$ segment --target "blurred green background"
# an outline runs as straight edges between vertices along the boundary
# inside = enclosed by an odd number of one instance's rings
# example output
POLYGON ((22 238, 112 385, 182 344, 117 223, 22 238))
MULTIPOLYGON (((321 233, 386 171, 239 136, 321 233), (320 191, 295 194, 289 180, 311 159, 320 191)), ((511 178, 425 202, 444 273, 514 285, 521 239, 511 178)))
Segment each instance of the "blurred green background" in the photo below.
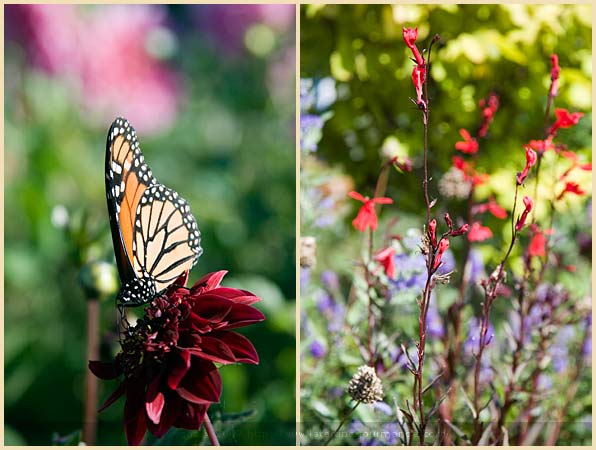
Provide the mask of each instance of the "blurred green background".
MULTIPOLYGON (((220 411, 231 413, 254 410, 252 418, 221 438, 223 444, 294 444, 295 438, 295 9, 293 5, 48 6, 12 5, 5 7, 5 358, 5 444, 48 445, 54 433, 62 437, 81 428, 83 385, 85 370, 85 299, 79 281, 80 268, 101 261, 110 262, 105 285, 109 292, 115 271, 105 197, 104 166, 106 134, 113 119, 120 114, 128 118, 137 131, 145 158, 158 180, 187 198, 201 230, 204 253, 190 276, 190 284, 209 271, 230 270, 223 284, 250 290, 264 299, 258 305, 268 320, 241 331, 256 345, 261 361, 259 366, 230 365, 221 369, 224 387, 220 411)), ((121 401, 99 415, 98 445, 124 444, 121 401)), ((107 360, 116 352, 114 291, 102 297, 101 312, 102 359, 107 360)), ((100 381, 100 402, 108 396, 116 385, 100 381)))

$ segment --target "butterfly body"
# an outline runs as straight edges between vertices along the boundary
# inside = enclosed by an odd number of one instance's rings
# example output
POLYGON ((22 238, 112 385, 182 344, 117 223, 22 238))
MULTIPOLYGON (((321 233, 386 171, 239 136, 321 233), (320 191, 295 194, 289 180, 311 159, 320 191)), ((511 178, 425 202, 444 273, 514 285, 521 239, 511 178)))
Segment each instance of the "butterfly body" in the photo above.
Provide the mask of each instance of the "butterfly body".
POLYGON ((200 242, 200 232, 187 202, 175 191, 166 187, 158 182, 145 162, 139 146, 135 130, 125 118, 116 118, 108 132, 105 166, 107 204, 116 259, 122 286, 117 296, 117 303, 122 306, 134 306, 147 303, 176 280, 180 275, 193 267, 202 253, 200 242))

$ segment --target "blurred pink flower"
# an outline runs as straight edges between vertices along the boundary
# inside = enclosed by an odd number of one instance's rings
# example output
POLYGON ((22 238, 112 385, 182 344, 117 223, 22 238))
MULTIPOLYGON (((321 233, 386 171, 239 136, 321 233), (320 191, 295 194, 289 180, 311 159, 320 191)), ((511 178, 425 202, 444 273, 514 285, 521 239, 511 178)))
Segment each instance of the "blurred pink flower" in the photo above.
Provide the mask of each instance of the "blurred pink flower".
POLYGON ((70 82, 73 89, 81 91, 83 109, 89 118, 103 125, 118 115, 122 115, 135 122, 139 130, 146 134, 154 133, 168 127, 175 119, 178 102, 178 85, 175 74, 147 51, 147 41, 151 32, 163 26, 165 15, 163 8, 155 5, 106 5, 91 8, 71 5, 9 5, 9 11, 11 35, 24 44, 32 63, 50 74, 64 77, 70 82))
POLYGON ((287 32, 294 23, 295 15, 295 8, 293 4, 237 4, 232 6, 228 5, 197 5, 192 7, 196 21, 201 28, 213 36, 217 45, 232 54, 241 54, 244 48, 244 36, 248 28, 255 23, 263 23, 279 33, 287 32))

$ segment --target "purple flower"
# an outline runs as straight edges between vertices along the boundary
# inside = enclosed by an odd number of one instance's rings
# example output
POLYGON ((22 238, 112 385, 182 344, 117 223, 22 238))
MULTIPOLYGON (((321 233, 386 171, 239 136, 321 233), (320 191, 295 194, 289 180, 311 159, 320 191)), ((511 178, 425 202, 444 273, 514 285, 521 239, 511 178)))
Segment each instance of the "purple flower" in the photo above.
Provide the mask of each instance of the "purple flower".
POLYGON ((329 332, 334 333, 341 331, 343 324, 345 312, 345 306, 335 301, 331 295, 325 292, 321 292, 317 301, 317 307, 318 309, 328 322, 327 328, 329 332))
POLYGON ((428 335, 432 338, 440 338, 444 337, 445 331, 443 325, 443 323, 436 305, 436 301, 432 301, 432 298, 431 300, 427 314, 427 331, 428 335))
POLYGON ((423 289, 425 285, 427 276, 426 271, 426 264, 424 256, 420 254, 409 254, 403 253, 394 256, 394 261, 396 277, 391 281, 392 287, 394 292, 399 293, 400 291, 412 289, 423 289))
POLYGON ((300 288, 303 293, 309 284, 311 279, 311 268, 309 267, 301 267, 300 270, 300 288))
POLYGON ((567 369, 569 361, 569 344, 575 334, 574 327, 569 325, 561 328, 549 350, 553 363, 553 368, 556 373, 562 373, 567 369))
POLYGON ((337 275, 334 271, 330 270, 325 270, 321 275, 321 281, 324 287, 330 291, 335 291, 339 289, 339 279, 337 275))
POLYGON ((322 343, 319 340, 315 339, 310 345, 309 349, 312 356, 316 359, 320 359, 324 357, 326 353, 326 350, 322 343))
POLYGON ((300 147, 302 151, 313 152, 317 150, 317 145, 322 137, 322 130, 325 120, 320 116, 312 114, 300 114, 300 147))
MULTIPOLYGON (((464 353, 470 356, 476 355, 479 351, 479 347, 481 326, 481 322, 478 318, 474 317, 469 321, 468 334, 463 346, 464 353)), ((479 380, 481 384, 485 384, 491 381, 493 377, 493 370, 490 363, 490 355, 486 347, 482 356, 479 380)), ((489 345, 494 335, 494 326, 489 322, 484 340, 485 346, 489 345)))
POLYGON ((587 359, 585 360, 591 361, 592 351, 592 338, 591 333, 592 319, 592 315, 590 314, 587 319, 587 321, 586 325, 589 329, 589 333, 588 333, 582 346, 582 355, 587 359))
POLYGON ((469 275, 469 282, 473 284, 477 282, 484 274, 485 269, 481 252, 476 249, 471 249, 469 255, 467 268, 469 275))

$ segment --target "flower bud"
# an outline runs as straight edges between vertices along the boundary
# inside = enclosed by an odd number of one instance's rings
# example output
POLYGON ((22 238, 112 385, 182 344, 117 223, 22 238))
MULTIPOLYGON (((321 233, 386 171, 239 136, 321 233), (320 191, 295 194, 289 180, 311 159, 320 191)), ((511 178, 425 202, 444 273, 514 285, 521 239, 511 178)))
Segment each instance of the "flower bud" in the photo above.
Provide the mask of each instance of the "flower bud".
POLYGON ((369 404, 382 400, 384 395, 382 384, 376 373, 374 368, 369 366, 364 365, 359 367, 356 373, 349 382, 347 392, 356 401, 369 404))

